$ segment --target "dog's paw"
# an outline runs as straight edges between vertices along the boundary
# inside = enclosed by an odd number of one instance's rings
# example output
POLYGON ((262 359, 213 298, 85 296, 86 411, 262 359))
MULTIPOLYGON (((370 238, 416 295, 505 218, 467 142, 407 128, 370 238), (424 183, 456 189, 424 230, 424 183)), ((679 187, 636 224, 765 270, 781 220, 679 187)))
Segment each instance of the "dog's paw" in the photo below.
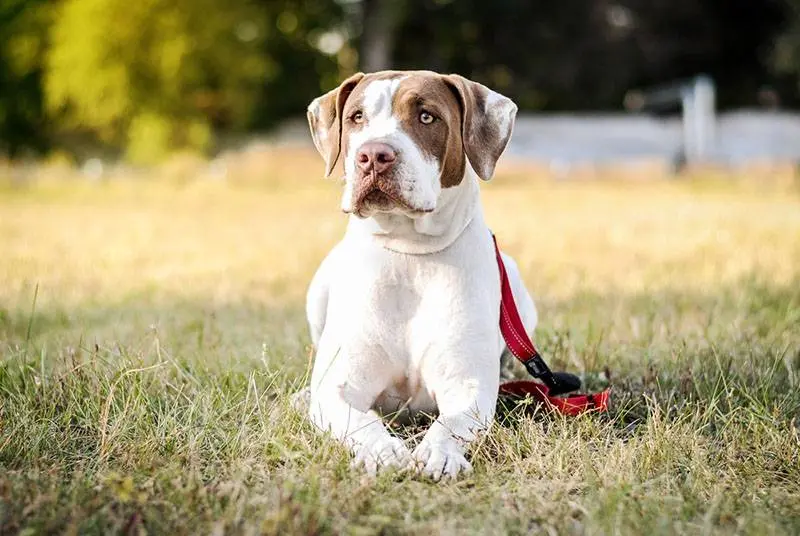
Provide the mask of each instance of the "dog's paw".
POLYGON ((294 410, 301 414, 307 414, 309 410, 310 404, 310 388, 307 387, 295 393, 290 396, 290 404, 294 410))
POLYGON ((431 442, 424 439, 414 451, 413 455, 417 471, 438 481, 443 478, 448 479, 455 479, 458 475, 472 472, 472 466, 465 456, 462 447, 453 439, 441 441, 431 442))
POLYGON ((389 437, 376 440, 368 444, 363 445, 356 450, 355 457, 352 463, 354 467, 363 467, 367 473, 374 476, 380 470, 391 468, 395 468, 401 470, 410 469, 413 465, 413 459, 410 451, 400 439, 393 437, 389 437))

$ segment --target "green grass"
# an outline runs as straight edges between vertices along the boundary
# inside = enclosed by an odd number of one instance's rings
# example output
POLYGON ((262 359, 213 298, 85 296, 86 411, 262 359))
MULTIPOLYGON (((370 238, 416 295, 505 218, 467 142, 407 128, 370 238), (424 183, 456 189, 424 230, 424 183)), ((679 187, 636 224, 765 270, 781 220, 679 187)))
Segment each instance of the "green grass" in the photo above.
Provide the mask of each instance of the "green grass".
POLYGON ((487 216, 504 249, 516 257, 542 314, 536 340, 553 366, 594 377, 607 370, 615 390, 610 413, 567 418, 513 409, 471 450, 475 473, 452 484, 387 473, 373 481, 350 469, 347 452, 292 411, 288 396, 305 383, 309 368, 309 342, 303 314, 303 292, 318 262, 344 230, 334 183, 312 180, 316 170, 290 180, 284 177, 263 186, 204 183, 173 184, 131 180, 108 184, 61 183, 2 190, 0 203, 0 533, 166 533, 170 534, 331 533, 797 534, 800 530, 800 200, 794 192, 764 192, 739 185, 542 183, 507 175, 483 188, 487 216))

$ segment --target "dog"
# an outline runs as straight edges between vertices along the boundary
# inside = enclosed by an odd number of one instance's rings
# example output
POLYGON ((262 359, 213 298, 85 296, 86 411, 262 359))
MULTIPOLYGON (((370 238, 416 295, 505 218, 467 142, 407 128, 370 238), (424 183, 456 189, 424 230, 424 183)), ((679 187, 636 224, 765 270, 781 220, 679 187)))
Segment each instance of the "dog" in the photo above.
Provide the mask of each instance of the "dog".
MULTIPOLYGON (((499 328, 500 277, 491 233, 485 221, 479 196, 479 180, 489 181, 512 133, 518 107, 508 98, 464 77, 424 71, 386 71, 369 74, 357 73, 309 105, 307 115, 314 144, 324 159, 326 177, 343 161, 344 187, 340 208, 350 216, 345 235, 321 263, 308 288, 306 311, 315 354, 306 410, 315 425, 345 443, 353 453, 355 463, 372 474, 387 468, 409 469, 437 480, 456 477, 473 469, 466 457, 468 447, 493 421, 501 373, 501 360, 509 356, 499 328), (382 418, 417 412, 437 415, 414 451, 388 431, 382 418)), ((503 254, 513 294, 527 333, 532 334, 537 322, 537 311, 513 259, 503 254)))

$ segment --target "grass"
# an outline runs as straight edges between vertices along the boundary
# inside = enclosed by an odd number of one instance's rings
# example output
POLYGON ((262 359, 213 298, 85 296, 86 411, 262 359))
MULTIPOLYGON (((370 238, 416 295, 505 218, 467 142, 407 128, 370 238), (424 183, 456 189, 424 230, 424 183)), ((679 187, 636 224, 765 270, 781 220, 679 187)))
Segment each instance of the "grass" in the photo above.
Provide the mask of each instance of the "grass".
POLYGON ((372 481, 349 469, 348 454, 291 409, 288 396, 305 383, 309 368, 309 341, 303 314, 304 290, 318 262, 343 232, 345 220, 337 210, 338 186, 315 178, 320 166, 300 168, 295 176, 268 177, 262 185, 128 180, 99 184, 54 182, 0 191, 0 533, 167 533, 174 534, 331 533, 798 534, 800 528, 800 198, 795 192, 717 183, 562 183, 526 181, 523 176, 503 175, 483 188, 487 216, 504 249, 516 257, 542 314, 536 340, 553 366, 593 377, 607 372, 616 390, 610 413, 569 418, 513 410, 473 448, 474 475, 442 485, 389 473, 372 481))

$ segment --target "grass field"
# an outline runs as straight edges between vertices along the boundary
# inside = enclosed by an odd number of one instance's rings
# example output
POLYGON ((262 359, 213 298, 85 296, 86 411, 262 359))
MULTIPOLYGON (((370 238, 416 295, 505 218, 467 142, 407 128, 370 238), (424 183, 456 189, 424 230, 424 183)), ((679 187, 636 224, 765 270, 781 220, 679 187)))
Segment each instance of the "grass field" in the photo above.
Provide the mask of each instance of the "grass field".
POLYGON ((569 418, 514 411, 472 449, 475 473, 454 483, 437 484, 399 474, 383 474, 373 481, 349 469, 348 454, 292 410, 288 396, 305 383, 309 369, 309 340, 303 314, 304 291, 318 262, 342 233, 346 219, 337 211, 338 185, 313 178, 322 174, 315 164, 296 176, 265 177, 263 184, 143 181, 48 183, 0 191, 0 534, 80 533, 177 534, 327 533, 706 534, 800 534, 800 194, 718 183, 533 183, 520 176, 502 176, 482 189, 488 218, 504 249, 515 256, 542 315, 536 341, 553 366, 595 377, 608 373, 615 390, 610 413, 569 418))

